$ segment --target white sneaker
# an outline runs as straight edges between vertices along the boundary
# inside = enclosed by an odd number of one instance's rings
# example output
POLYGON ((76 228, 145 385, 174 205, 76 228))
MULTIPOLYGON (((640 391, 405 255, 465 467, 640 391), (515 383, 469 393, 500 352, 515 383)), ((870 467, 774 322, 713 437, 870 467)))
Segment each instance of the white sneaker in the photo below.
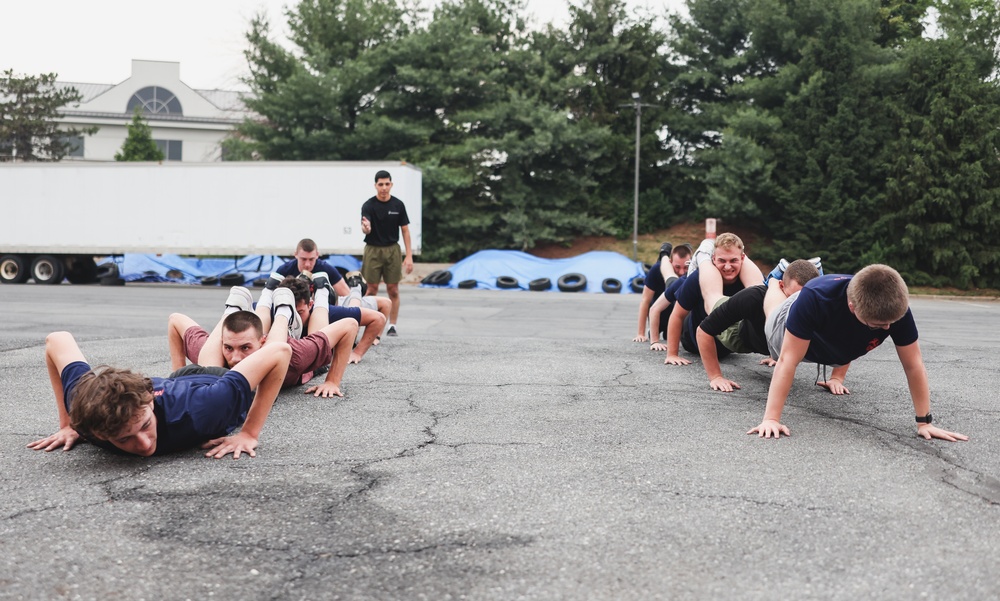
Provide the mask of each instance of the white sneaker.
POLYGON ((689 269, 689 274, 695 272, 702 261, 711 261, 715 248, 715 241, 712 239, 704 239, 692 255, 692 260, 689 269))
POLYGON ((296 310, 295 300, 293 292, 287 288, 276 288, 272 298, 272 316, 275 315, 277 308, 283 306, 288 306, 291 310, 291 317, 288 324, 288 337, 298 339, 302 337, 303 324, 300 316, 296 310))
POLYGON ((233 307, 243 311, 253 311, 253 302, 252 295, 248 289, 242 286, 235 286, 231 288, 229 296, 224 304, 229 307, 233 307))

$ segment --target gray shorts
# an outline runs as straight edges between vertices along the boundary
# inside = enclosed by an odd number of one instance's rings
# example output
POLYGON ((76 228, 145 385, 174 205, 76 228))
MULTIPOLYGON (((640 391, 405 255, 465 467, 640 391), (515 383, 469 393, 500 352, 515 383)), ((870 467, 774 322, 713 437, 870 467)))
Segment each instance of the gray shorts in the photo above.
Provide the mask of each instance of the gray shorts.
POLYGON ((799 292, 795 292, 786 299, 779 308, 768 315, 765 322, 764 331, 771 358, 775 360, 778 359, 783 340, 788 313, 791 306, 798 297, 799 292))
MULTIPOLYGON (((361 296, 361 307, 373 310, 378 311, 378 307, 376 299, 372 296, 361 296)), ((342 307, 346 307, 349 300, 348 296, 338 297, 337 304, 342 307)))

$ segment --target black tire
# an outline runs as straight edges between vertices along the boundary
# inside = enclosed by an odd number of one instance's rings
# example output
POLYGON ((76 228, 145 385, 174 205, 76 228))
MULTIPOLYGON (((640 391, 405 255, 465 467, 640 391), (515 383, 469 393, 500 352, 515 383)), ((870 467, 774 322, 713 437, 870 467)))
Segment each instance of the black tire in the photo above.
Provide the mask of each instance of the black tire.
POLYGON ((476 288, 478 283, 477 280, 471 279, 467 279, 469 280, 464 280, 458 283, 458 288, 463 289, 472 289, 476 288))
POLYGON ((99 283, 103 286, 125 286, 125 280, 116 275, 107 277, 100 278, 99 283))
POLYGON ((642 293, 645 286, 645 280, 644 276, 640 275, 633 278, 630 282, 630 288, 633 292, 638 293, 642 293))
POLYGON ((0 281, 5 284, 15 284, 24 283, 31 275, 25 260, 22 256, 10 254, 0 257, 0 281))
POLYGON ((76 257, 72 260, 70 269, 67 270, 66 277, 71 284, 87 284, 98 282, 97 273, 97 267, 92 258, 88 257, 76 257))
POLYGON ((614 278, 606 278, 602 283, 602 288, 603 292, 608 293, 616 294, 621 292, 622 288, 622 282, 614 278))
POLYGON ((204 286, 214 286, 219 285, 219 278, 215 276, 206 276, 201 279, 200 283, 204 286))
POLYGON ((180 270, 172 269, 167 271, 165 275, 168 279, 177 280, 184 280, 184 274, 180 270))
POLYGON ((99 279, 114 277, 116 278, 120 275, 118 267, 116 263, 105 263, 97 266, 96 277, 99 279))
POLYGON ((438 272, 437 271, 437 275, 431 279, 430 284, 434 285, 443 286, 449 284, 452 278, 452 273, 448 270, 443 270, 438 272))
POLYGON ((243 286, 246 281, 245 275, 238 273, 229 273, 221 276, 220 281, 221 285, 226 287, 237 286, 243 286))
POLYGON ((264 276, 258 278, 253 281, 253 286, 257 288, 264 288, 268 280, 268 276, 264 276))
POLYGON ((570 273, 562 275, 557 281, 557 285, 560 291, 565 292, 579 292, 585 290, 587 285, 587 279, 583 274, 577 273, 570 273))
POLYGON ((31 275, 37 284, 50 285, 60 284, 65 276, 65 266, 63 262, 60 258, 50 255, 39 255, 32 261, 31 270, 31 275))
POLYGON ((529 290, 534 291, 546 291, 551 289, 552 285, 550 278, 538 278, 529 282, 529 290))
POLYGON ((511 276, 499 276, 496 280, 496 286, 501 289, 515 289, 519 287, 518 280, 511 276))
POLYGON ((437 270, 432 272, 426 276, 421 280, 421 284, 433 285, 433 280, 441 274, 441 270, 437 270))

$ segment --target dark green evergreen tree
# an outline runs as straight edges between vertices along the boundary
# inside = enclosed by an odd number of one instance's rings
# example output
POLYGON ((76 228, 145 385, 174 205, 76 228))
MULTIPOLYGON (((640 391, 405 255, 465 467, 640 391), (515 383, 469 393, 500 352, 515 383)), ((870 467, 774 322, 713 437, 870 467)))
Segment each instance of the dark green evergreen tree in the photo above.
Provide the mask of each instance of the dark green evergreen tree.
POLYGON ((98 127, 84 128, 61 128, 56 120, 60 115, 60 109, 78 102, 82 97, 74 87, 59 87, 55 85, 57 75, 53 73, 34 76, 16 76, 12 70, 6 70, 0 78, 0 153, 15 156, 22 161, 59 161, 72 150, 72 139, 82 135, 92 135, 98 131, 98 127))
POLYGON ((137 107, 133 114, 132 120, 127 127, 127 136, 119 152, 114 155, 115 161, 161 161, 165 158, 164 154, 158 147, 152 137, 151 128, 143 118, 141 109, 137 107))

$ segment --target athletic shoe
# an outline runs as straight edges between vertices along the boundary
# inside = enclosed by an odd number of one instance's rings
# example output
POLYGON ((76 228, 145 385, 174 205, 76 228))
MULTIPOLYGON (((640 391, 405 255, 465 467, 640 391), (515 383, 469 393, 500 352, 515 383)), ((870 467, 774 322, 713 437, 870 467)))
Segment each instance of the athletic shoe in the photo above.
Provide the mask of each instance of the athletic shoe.
POLYGON ((296 277, 309 283, 312 283, 312 279, 313 275, 309 270, 304 270, 296 277))
POLYGON ((253 301, 252 296, 249 290, 242 286, 235 286, 231 288, 230 293, 225 303, 226 306, 233 307, 243 311, 253 311, 253 301))
POLYGON ((764 280, 764 284, 767 285, 770 279, 782 280, 784 273, 788 266, 788 262, 786 259, 782 258, 774 269, 766 276, 764 280))
POLYGON ((673 248, 671 242, 664 242, 661 246, 659 251, 658 260, 662 261, 663 257, 665 256, 669 257, 671 255, 673 248))
POLYGON ((699 246, 694 252, 692 256, 692 260, 689 267, 689 274, 695 272, 702 261, 711 261, 715 248, 715 241, 711 239, 704 239, 699 246))
POLYGON ((324 272, 315 272, 311 274, 311 280, 316 290, 323 288, 327 289, 330 293, 332 299, 336 299, 336 294, 330 282, 329 276, 324 272))
POLYGON ((820 257, 814 257, 808 260, 816 267, 818 271, 820 276, 824 275, 823 271, 820 257))
POLYGON ((394 336, 392 337, 398 336, 398 334, 395 325, 390 325, 386 333, 387 336, 394 336))
POLYGON ((347 273, 344 277, 345 281, 350 288, 358 287, 365 288, 365 283, 360 271, 352 271, 347 273))
POLYGON ((272 272, 267 279, 264 285, 265 288, 269 290, 275 290, 280 284, 280 282, 285 278, 280 273, 276 272, 272 272))
POLYGON ((288 306, 291 310, 291 317, 288 324, 288 337, 296 339, 301 338, 303 327, 301 317, 295 309, 295 302, 294 293, 288 288, 281 287, 276 289, 273 294, 272 317, 276 314, 277 307, 288 306))

